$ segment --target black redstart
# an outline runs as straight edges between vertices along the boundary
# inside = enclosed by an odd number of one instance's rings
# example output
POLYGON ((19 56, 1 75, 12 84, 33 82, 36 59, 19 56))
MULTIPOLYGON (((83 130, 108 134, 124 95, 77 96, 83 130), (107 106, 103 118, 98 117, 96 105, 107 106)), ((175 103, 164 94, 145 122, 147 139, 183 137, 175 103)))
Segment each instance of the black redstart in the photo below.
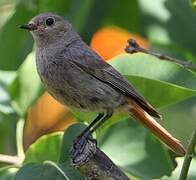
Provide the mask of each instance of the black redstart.
POLYGON ((50 94, 61 103, 70 107, 80 109, 78 110, 93 111, 99 113, 96 118, 79 137, 85 139, 102 124, 111 117, 114 112, 122 112, 129 113, 142 123, 174 151, 178 154, 183 155, 185 154, 185 150, 178 140, 176 139, 152 118, 155 117, 160 118, 160 114, 149 104, 121 74, 110 65, 104 61, 101 57, 88 46, 73 29, 71 24, 58 15, 51 13, 44 13, 35 17, 27 24, 20 27, 29 30, 33 36, 36 44, 36 62, 38 73, 43 83, 50 94))

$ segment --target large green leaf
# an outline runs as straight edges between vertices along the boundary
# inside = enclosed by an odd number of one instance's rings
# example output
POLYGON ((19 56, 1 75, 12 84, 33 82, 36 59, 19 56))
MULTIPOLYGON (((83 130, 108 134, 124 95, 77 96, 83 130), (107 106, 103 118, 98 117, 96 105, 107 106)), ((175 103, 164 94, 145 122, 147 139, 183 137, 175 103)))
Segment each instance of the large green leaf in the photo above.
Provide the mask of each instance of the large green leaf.
POLYGON ((61 144, 62 137, 62 133, 56 133, 52 134, 43 136, 40 138, 34 143, 30 146, 25 155, 25 158, 24 163, 37 162, 43 162, 47 160, 52 161, 54 162, 58 160, 59 156, 59 151, 61 144), (47 154, 46 152, 47 150, 47 154))
POLYGON ((27 110, 29 107, 37 98, 41 94, 42 90, 41 84, 40 80, 36 71, 35 63, 35 59, 34 52, 33 52, 27 56, 27 58, 21 67, 18 69, 16 78, 15 79, 12 83, 9 88, 9 91, 11 96, 12 104, 16 111, 22 116, 23 116, 26 114, 27 110))
POLYGON ((51 180, 57 179, 60 180, 81 180, 83 179, 75 169, 74 169, 67 163, 58 164, 51 161, 46 161, 43 163, 30 163, 25 165, 19 170, 14 178, 14 180, 42 180, 40 179, 46 180, 44 179, 51 180))
POLYGON ((169 175, 174 168, 174 165, 170 157, 167 149, 156 139, 150 133, 146 131, 146 129, 136 122, 128 118, 127 120, 116 124, 110 127, 106 133, 101 137, 99 144, 102 150, 119 166, 124 170, 134 175, 143 179, 149 179, 158 178, 164 175, 169 175))
POLYGON ((113 58, 110 63, 113 66, 124 75, 130 75, 139 76, 151 79, 163 81, 181 86, 192 89, 196 89, 196 74, 184 68, 177 64, 159 59, 152 56, 140 53, 139 53, 131 55, 127 54, 124 54, 113 58))
POLYGON ((53 163, 49 161, 42 164, 40 163, 31 163, 24 166, 19 170, 14 178, 14 180, 42 180, 40 179, 46 180, 44 179, 51 180, 57 179, 60 180, 68 180, 68 178, 65 173, 61 171, 59 167, 55 164, 53 164, 53 163))
POLYGON ((196 90, 194 90, 186 88, 172 84, 161 81, 154 80, 146 78, 134 76, 126 76, 130 83, 131 82, 144 96, 144 97, 156 107, 162 107, 176 103, 183 100, 191 97, 196 96, 196 90))
POLYGON ((178 102, 191 97, 196 96, 196 75, 192 72, 183 68, 176 64, 169 62, 160 60, 154 57, 147 55, 140 54, 130 55, 121 55, 114 58, 111 62, 112 65, 125 76, 126 76, 129 81, 143 94, 145 98, 151 102, 155 106, 159 107, 166 106, 170 104, 178 102))

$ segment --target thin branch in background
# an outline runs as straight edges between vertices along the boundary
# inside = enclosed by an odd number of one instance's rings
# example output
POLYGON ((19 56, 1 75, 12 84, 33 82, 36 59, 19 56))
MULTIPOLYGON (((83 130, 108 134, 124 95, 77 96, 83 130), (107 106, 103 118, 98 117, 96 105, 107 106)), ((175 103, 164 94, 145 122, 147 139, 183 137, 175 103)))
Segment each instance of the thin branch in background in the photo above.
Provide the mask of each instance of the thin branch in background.
POLYGON ((196 145, 196 128, 195 131, 193 133, 189 143, 185 157, 182 168, 180 176, 180 180, 186 180, 187 178, 188 173, 192 158, 194 157, 194 152, 196 145))
POLYGON ((92 179, 101 180, 106 180, 110 179, 115 180, 130 180, 123 172, 123 171, 114 164, 105 154, 105 153, 100 150, 97 146, 96 142, 93 140, 88 140, 83 150, 79 149, 73 145, 71 152, 72 165, 85 177, 85 180, 94 180, 92 179))
POLYGON ((0 154, 0 162, 3 163, 17 165, 21 165, 23 160, 22 158, 21 160, 21 158, 17 156, 13 156, 9 155, 0 154))
POLYGON ((183 61, 179 59, 175 58, 169 56, 154 52, 148 49, 145 49, 139 46, 139 45, 135 40, 131 39, 128 40, 128 45, 125 49, 126 52, 129 53, 133 54, 134 53, 140 52, 154 56, 162 60, 170 61, 178 64, 184 67, 185 68, 192 69, 196 69, 196 64, 191 63, 193 62, 183 61))

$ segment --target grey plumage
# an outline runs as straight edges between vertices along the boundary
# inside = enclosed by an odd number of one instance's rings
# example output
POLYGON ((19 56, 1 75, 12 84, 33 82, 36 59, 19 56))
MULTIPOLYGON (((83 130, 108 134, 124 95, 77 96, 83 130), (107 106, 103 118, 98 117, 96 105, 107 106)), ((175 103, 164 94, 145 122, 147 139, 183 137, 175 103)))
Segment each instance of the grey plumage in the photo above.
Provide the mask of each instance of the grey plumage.
POLYGON ((59 16, 51 13, 44 13, 35 17, 26 25, 22 25, 21 28, 27 29, 31 32, 36 43, 36 63, 38 72, 41 79, 50 94, 59 101, 67 106, 87 111, 94 111, 98 113, 97 117, 81 134, 75 143, 74 142, 76 149, 83 149, 89 136, 108 119, 112 116, 113 112, 120 111, 130 113, 143 124, 172 149, 177 153, 183 155, 185 154, 185 150, 178 140, 176 139, 153 119, 152 116, 160 118, 159 113, 145 100, 123 76, 110 65, 107 63, 85 43, 82 40, 78 34, 73 29, 70 23, 59 16))
POLYGON ((70 23, 59 16, 51 13, 44 13, 33 18, 30 22, 30 24, 34 24, 38 29, 31 31, 37 45, 36 52, 36 63, 38 72, 43 83, 46 87, 50 94, 62 103, 71 107, 78 108, 83 110, 101 112, 120 110, 127 102, 127 96, 132 98, 146 111, 152 116, 159 117, 159 113, 148 103, 145 100, 122 76, 119 72, 115 70, 112 66, 107 63, 87 45, 82 40, 78 34, 73 29, 70 23), (50 26, 45 25, 48 18, 54 19, 54 24, 50 26))

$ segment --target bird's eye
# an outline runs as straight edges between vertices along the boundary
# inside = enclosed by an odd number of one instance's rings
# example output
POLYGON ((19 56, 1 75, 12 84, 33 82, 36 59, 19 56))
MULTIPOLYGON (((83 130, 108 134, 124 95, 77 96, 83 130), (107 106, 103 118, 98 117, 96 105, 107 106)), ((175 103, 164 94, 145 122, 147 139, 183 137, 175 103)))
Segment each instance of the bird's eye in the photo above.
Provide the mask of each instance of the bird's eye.
POLYGON ((48 18, 47 18, 45 23, 46 23, 47 26, 49 26, 53 25, 55 20, 53 19, 55 18, 50 17, 48 18))

